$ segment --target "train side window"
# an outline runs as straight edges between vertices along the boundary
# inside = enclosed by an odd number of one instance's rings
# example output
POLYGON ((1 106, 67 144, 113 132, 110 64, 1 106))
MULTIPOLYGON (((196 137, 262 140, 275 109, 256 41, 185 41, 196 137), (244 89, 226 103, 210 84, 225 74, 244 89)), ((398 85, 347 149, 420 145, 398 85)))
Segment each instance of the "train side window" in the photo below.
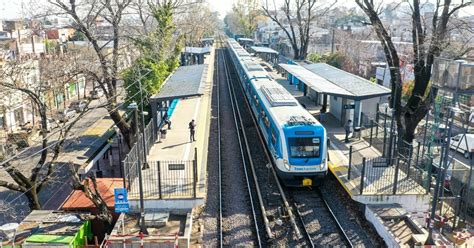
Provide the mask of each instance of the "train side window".
POLYGON ((273 145, 275 145, 277 140, 276 134, 274 129, 272 127, 271 132, 271 141, 273 145))
POLYGON ((267 116, 265 116, 264 119, 264 123, 267 128, 270 128, 270 124, 269 120, 267 116))

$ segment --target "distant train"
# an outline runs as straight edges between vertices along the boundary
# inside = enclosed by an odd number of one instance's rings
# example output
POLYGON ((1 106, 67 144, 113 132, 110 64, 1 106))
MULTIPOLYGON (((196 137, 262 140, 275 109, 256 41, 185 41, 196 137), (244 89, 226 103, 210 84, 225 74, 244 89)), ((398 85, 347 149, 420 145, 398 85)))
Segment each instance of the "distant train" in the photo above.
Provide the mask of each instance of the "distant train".
POLYGON ((237 72, 254 115, 256 118, 267 147, 271 153, 278 175, 286 186, 305 186, 318 185, 327 174, 327 136, 325 128, 307 111, 299 103, 283 86, 273 80, 259 63, 259 59, 251 56, 240 44, 233 39, 228 39, 227 42, 232 61, 237 72))

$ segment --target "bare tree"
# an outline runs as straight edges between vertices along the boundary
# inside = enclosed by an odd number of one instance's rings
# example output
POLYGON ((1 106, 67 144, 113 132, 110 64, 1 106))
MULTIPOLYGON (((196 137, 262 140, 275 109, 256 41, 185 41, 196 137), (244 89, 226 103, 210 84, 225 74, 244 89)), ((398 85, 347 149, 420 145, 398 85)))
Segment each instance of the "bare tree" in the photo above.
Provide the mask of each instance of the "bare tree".
POLYGON ((433 90, 429 91, 429 95, 425 96, 429 89, 429 85, 431 74, 431 68, 434 62, 435 57, 439 56, 449 43, 447 41, 449 35, 448 24, 453 19, 453 15, 459 10, 470 5, 470 1, 461 0, 460 4, 455 4, 450 0, 440 0, 436 1, 435 10, 431 20, 423 20, 420 10, 421 5, 419 0, 413 0, 410 4, 411 9, 412 29, 414 76, 414 86, 410 96, 406 104, 402 106, 402 84, 400 68, 400 56, 385 25, 383 23, 379 15, 381 9, 380 5, 375 4, 373 0, 354 0, 368 17, 384 50, 386 60, 390 70, 392 91, 390 104, 394 109, 398 132, 398 136, 403 140, 410 143, 414 140, 414 132, 418 124, 428 112, 437 92, 433 90))
POLYGON ((5 180, 0 180, 0 187, 4 187, 11 190, 23 193, 27 197, 30 209, 41 209, 38 194, 48 180, 53 171, 53 166, 59 155, 60 149, 66 140, 67 134, 71 128, 72 124, 68 127, 62 130, 58 138, 57 142, 52 145, 48 144, 47 119, 47 111, 49 107, 42 97, 42 91, 49 86, 42 81, 38 82, 30 82, 24 78, 32 68, 35 61, 20 62, 16 61, 10 61, 0 75, 0 86, 10 89, 13 92, 20 92, 26 95, 33 103, 40 117, 41 148, 40 153, 40 157, 30 171, 22 171, 13 164, 12 158, 6 158, 0 162, 2 167, 7 173, 13 181, 5 180), (48 156, 51 151, 53 156, 48 156))
POLYGON ((106 232, 109 232, 113 227, 113 218, 111 213, 107 206, 106 202, 99 191, 98 192, 97 181, 94 173, 89 174, 85 180, 81 180, 78 171, 80 167, 71 162, 70 168, 72 172, 72 185, 75 190, 80 190, 96 207, 98 211, 97 212, 96 217, 104 223, 106 228, 106 232))
MULTIPOLYGON (((265 15, 275 22, 283 30, 290 42, 293 52, 294 59, 301 60, 306 58, 309 42, 310 42, 311 26, 316 17, 316 13, 317 5, 316 7, 317 0, 284 0, 283 6, 279 9, 276 4, 275 0, 269 3, 269 0, 264 1, 263 8, 265 15)), ((328 8, 319 12, 319 15, 323 15, 330 9, 328 8)))
POLYGON ((49 2, 65 14, 73 19, 75 27, 78 31, 85 35, 88 41, 90 42, 96 57, 95 61, 89 61, 89 65, 94 63, 96 70, 88 70, 83 72, 95 80, 103 91, 108 100, 107 109, 111 118, 120 130, 129 146, 133 143, 134 132, 132 128, 120 114, 118 109, 117 92, 117 84, 120 78, 119 59, 124 56, 122 44, 123 40, 121 23, 124 11, 131 4, 132 0, 102 1, 90 0, 92 1, 81 1, 71 0, 67 1, 57 0, 49 0, 49 2), (99 22, 102 22, 111 27, 111 32, 106 36, 110 36, 105 43, 101 42, 101 38, 99 22))
POLYGON ((175 25, 180 28, 176 30, 180 36, 184 36, 187 45, 197 45, 203 37, 214 34, 217 28, 217 13, 211 11, 207 3, 197 3, 193 5, 188 7, 186 12, 184 12, 179 15, 175 16, 175 25))

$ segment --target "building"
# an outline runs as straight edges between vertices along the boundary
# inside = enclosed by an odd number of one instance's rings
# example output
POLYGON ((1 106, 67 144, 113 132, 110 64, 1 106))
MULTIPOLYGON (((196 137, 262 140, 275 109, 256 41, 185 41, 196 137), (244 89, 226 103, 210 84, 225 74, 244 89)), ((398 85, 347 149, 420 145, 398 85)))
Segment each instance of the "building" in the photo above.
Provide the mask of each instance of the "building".
POLYGON ((80 247, 85 245, 93 238, 89 219, 92 217, 86 213, 77 213, 46 210, 33 210, 19 225, 15 223, 11 223, 11 235, 6 239, 0 240, 1 247, 8 247, 12 245, 28 248, 51 247, 80 247))

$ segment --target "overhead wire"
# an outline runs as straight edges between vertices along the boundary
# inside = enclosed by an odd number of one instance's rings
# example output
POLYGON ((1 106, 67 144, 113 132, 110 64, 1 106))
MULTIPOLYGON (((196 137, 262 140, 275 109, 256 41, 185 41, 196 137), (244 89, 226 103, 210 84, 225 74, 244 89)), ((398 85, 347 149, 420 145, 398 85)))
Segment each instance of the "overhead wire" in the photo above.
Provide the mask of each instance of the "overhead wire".
MULTIPOLYGON (((7 203, 9 205, 20 198, 20 197, 25 195, 25 194, 31 190, 36 187, 45 180, 49 178, 53 173, 47 176, 46 176, 39 181, 34 183, 35 184, 25 191, 20 193, 20 194, 7 203)), ((88 144, 88 146, 91 146, 97 142, 102 137, 96 137, 93 142, 88 144)), ((148 71, 145 75, 143 75, 132 84, 136 83, 149 73, 152 71, 148 71)), ((62 163, 58 169, 60 170, 65 166, 69 164, 67 163, 62 163)), ((134 96, 126 97, 125 99, 134 97, 138 94, 142 92, 139 91, 138 92, 133 95, 134 96)), ((119 108, 123 103, 118 106, 112 110, 109 111, 113 111, 119 108)), ((57 159, 63 158, 67 155, 63 154, 57 159)), ((118 94, 115 95, 107 99, 111 99, 113 97, 117 96, 118 94)), ((111 127, 115 125, 115 123, 111 126, 111 127)), ((71 144, 69 142, 68 146, 71 144)), ((98 106, 94 107, 97 108, 98 106)), ((44 150, 43 148, 41 151, 44 150)), ((91 112, 90 110, 89 113, 91 112)), ((36 152, 37 153, 40 151, 36 152)))
MULTIPOLYGON (((33 146, 26 149, 15 155, 1 161, 0 163, 0 167, 4 166, 5 164, 9 162, 30 150, 34 148, 33 146)), ((48 139, 54 135, 55 134, 71 126, 77 124, 74 122, 62 126, 53 133, 48 136, 47 137, 40 140, 32 145, 36 145, 43 141, 43 140, 48 139)), ((121 92, 125 90, 129 87, 135 84, 141 79, 147 75, 150 71, 129 85, 120 92, 119 92, 112 96, 104 100, 106 104, 110 99, 120 96, 124 92, 121 92)), ((39 153, 51 147, 53 145, 49 145, 34 153, 22 158, 22 159, 26 159, 39 153)), ((95 110, 102 106, 100 105, 103 103, 99 103, 98 105, 92 108, 87 112, 82 115, 82 117, 83 117, 91 113, 95 110)), ((124 105, 121 103, 114 108, 107 111, 112 112, 117 110, 124 105)), ((141 92, 139 90, 138 92, 131 96, 125 98, 132 98, 136 96, 141 92)), ((60 141, 55 141, 56 144, 60 141)))

